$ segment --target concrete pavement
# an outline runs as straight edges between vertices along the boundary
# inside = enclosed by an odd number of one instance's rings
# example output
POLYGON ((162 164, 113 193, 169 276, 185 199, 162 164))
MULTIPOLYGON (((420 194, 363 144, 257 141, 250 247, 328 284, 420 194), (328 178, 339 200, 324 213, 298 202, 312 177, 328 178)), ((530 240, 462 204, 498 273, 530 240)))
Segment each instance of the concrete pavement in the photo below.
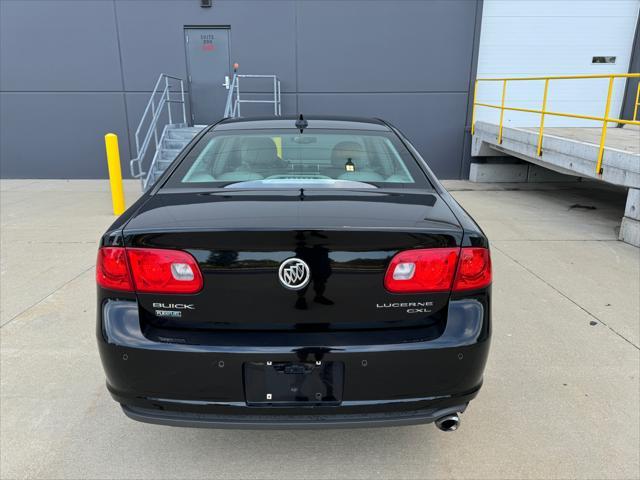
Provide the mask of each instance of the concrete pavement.
MULTIPOLYGON (((640 478, 640 349, 640 250, 615 239, 624 207, 624 193, 593 184, 472 184, 468 182, 446 182, 453 194, 481 224, 491 239, 494 268, 494 336, 483 391, 462 417, 461 429, 450 435, 437 431, 433 425, 367 430, 294 431, 226 431, 185 429, 140 424, 127 419, 108 395, 94 339, 95 303, 93 269, 98 237, 112 220, 107 181, 20 181, 0 181, 1 253, 0 298, 0 478, 7 478, 609 478, 640 478)), ((138 191, 137 183, 126 183, 129 205, 138 191)))

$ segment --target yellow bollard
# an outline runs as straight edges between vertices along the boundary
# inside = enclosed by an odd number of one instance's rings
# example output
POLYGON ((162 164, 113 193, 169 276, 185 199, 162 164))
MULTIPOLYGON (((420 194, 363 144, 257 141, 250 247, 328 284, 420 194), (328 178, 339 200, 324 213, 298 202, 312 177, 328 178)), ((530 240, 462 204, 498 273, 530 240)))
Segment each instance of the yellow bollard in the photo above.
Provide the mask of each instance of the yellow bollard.
POLYGON ((125 202, 123 188, 118 142, 118 136, 112 133, 105 134, 105 142, 107 159, 112 199, 113 211, 114 215, 119 216, 125 211, 125 202))

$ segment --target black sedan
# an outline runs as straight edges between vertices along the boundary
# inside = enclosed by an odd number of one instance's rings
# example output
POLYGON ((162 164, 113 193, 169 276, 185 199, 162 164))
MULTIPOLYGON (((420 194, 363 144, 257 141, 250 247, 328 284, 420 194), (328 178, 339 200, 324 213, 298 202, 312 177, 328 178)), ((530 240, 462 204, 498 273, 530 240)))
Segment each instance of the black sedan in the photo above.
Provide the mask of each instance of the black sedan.
POLYGON ((225 428, 294 428, 402 425, 433 422, 444 431, 456 430, 462 413, 481 387, 490 341, 491 264, 487 237, 441 185, 417 151, 396 128, 378 119, 302 117, 227 119, 203 130, 181 153, 155 185, 109 228, 102 238, 97 261, 98 306, 97 339, 109 391, 130 418, 165 425, 225 428))

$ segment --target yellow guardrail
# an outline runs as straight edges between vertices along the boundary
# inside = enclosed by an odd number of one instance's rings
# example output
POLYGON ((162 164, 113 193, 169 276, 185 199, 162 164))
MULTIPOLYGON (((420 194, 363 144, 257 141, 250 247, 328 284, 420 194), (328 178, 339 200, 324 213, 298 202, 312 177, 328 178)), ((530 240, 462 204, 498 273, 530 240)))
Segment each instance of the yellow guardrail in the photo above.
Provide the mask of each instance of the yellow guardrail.
POLYGON ((640 83, 639 81, 637 88, 634 109, 633 120, 636 121, 638 120, 637 114, 638 112, 638 108, 640 105, 640 83))
POLYGON ((579 75, 557 76, 525 77, 490 78, 480 78, 475 80, 472 116, 472 122, 471 133, 475 134, 476 108, 481 107, 500 109, 500 116, 498 134, 498 144, 502 143, 503 124, 505 111, 514 111, 540 114, 540 119, 537 149, 537 155, 542 157, 542 145, 544 129, 545 116, 550 115, 555 116, 590 120, 602 122, 599 150, 596 167, 596 174, 601 175, 603 170, 602 166, 608 123, 612 122, 621 124, 640 125, 640 121, 637 120, 638 109, 640 97, 640 83, 637 90, 634 110, 633 121, 610 117, 611 101, 615 78, 640 78, 640 73, 629 73, 627 74, 579 75), (547 110, 547 101, 550 81, 555 80, 600 79, 609 79, 606 102, 603 117, 552 111, 547 110), (505 106, 507 88, 508 82, 521 82, 523 81, 544 81, 544 88, 540 110, 505 106), (478 102, 477 98, 478 86, 479 82, 502 82, 501 104, 497 105, 478 102))

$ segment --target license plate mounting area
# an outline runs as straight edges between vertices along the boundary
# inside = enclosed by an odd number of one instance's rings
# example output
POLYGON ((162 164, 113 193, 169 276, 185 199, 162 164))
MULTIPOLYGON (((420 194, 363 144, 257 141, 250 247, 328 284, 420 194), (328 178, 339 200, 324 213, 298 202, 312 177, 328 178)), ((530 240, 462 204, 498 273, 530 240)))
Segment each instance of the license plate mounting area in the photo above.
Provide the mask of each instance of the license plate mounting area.
POLYGON ((248 362, 244 364, 244 374, 245 394, 247 405, 262 406, 289 406, 338 405, 342 400, 344 366, 343 362, 286 362, 266 361, 264 362, 248 362))

